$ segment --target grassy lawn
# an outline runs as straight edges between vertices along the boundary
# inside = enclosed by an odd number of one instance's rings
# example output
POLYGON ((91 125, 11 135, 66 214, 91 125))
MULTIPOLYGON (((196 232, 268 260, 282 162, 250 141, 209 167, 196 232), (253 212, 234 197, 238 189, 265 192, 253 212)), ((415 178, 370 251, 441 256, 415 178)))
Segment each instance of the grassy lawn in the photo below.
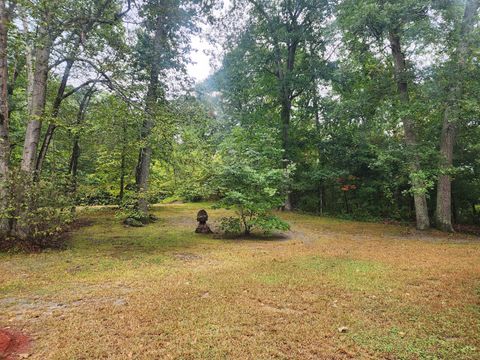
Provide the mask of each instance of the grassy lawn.
MULTIPOLYGON (((0 255, 0 327, 9 327, 28 333, 32 339, 29 359, 318 359, 480 359, 480 242, 478 238, 432 232, 420 233, 408 228, 389 225, 360 223, 296 214, 282 214, 292 224, 292 231, 282 236, 258 240, 225 240, 194 234, 196 213, 203 204, 158 206, 154 212, 162 220, 145 228, 124 228, 111 209, 83 209, 80 218, 92 223, 75 231, 67 250, 28 255, 0 255)), ((209 210, 213 224, 222 214, 222 210, 209 210)))

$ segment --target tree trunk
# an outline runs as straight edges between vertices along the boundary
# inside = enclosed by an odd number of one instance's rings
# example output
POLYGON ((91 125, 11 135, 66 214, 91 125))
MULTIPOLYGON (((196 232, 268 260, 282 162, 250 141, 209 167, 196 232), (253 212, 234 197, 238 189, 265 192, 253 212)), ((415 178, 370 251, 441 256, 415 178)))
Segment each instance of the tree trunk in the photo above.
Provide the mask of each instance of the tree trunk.
MULTIPOLYGON (((56 119, 58 116, 61 104, 67 84, 70 73, 74 63, 74 59, 67 59, 66 64, 60 85, 58 89, 57 94, 52 107, 52 113, 51 115, 52 119, 56 119)), ((55 130, 57 126, 53 121, 48 126, 44 138, 38 157, 35 168, 37 177, 39 176, 42 169, 45 158, 52 138, 55 130)))
POLYGON ((120 176, 120 183, 119 200, 119 204, 121 204, 123 200, 124 196, 124 191, 125 187, 124 182, 125 184, 125 155, 123 152, 121 156, 120 176))
MULTIPOLYGON (((66 61, 66 65, 64 71, 60 85, 58 89, 56 97, 53 104, 51 116, 52 120, 57 119, 60 108, 60 106, 65 97, 64 96, 65 91, 72 67, 77 56, 78 50, 82 42, 82 38, 86 38, 90 32, 98 22, 99 19, 106 10, 111 1, 112 0, 103 1, 103 5, 99 8, 97 12, 82 28, 82 32, 77 37, 73 46, 72 52, 66 61)), ((35 167, 36 171, 36 176, 40 175, 47 152, 55 131, 57 127, 55 123, 51 122, 49 125, 45 134, 35 167)), ((124 13, 119 18, 126 14, 124 13)))
MULTIPOLYGON (((288 94, 283 94, 281 98, 281 116, 282 138, 282 145, 284 152, 284 158, 288 161, 290 153, 288 153, 289 145, 289 131, 291 115, 291 101, 288 94)), ((286 92, 288 91, 284 90, 286 92)))
POLYGON ((137 209, 145 218, 148 214, 148 200, 147 196, 152 150, 149 140, 154 124, 155 113, 160 95, 159 72, 160 74, 159 58, 161 54, 162 48, 161 44, 165 35, 163 31, 162 22, 162 17, 159 15, 156 20, 156 25, 154 37, 154 55, 150 65, 150 78, 146 98, 146 112, 141 132, 141 139, 144 143, 142 148, 140 149, 138 161, 136 169, 136 185, 138 197, 137 202, 137 209))
POLYGON ((24 14, 22 14, 22 19, 24 36, 25 48, 26 65, 27 79, 27 87, 26 91, 27 101, 27 109, 30 114, 32 103, 33 84, 34 82, 33 77, 34 72, 33 67, 33 52, 32 47, 29 40, 29 36, 28 23, 26 18, 24 14))
MULTIPOLYGON (((281 115, 282 137, 282 145, 284 152, 283 161, 283 165, 286 171, 290 160, 289 147, 289 132, 291 112, 291 101, 287 94, 283 94, 281 101, 282 103, 281 115)), ((290 211, 293 209, 291 195, 291 190, 287 189, 286 199, 282 210, 290 211)))
POLYGON ((33 176, 35 168, 37 148, 39 141, 41 128, 42 118, 44 114, 46 98, 46 90, 48 73, 49 69, 48 64, 50 53, 51 41, 45 27, 41 26, 38 31, 39 35, 39 41, 35 50, 35 68, 33 76, 31 107, 29 110, 29 120, 27 124, 21 165, 21 169, 29 176, 33 176))
MULTIPOLYGON (((75 134, 73 141, 72 152, 70 161, 69 165, 70 183, 70 194, 74 197, 76 193, 77 189, 77 180, 78 162, 80 155, 79 136, 75 134)), ((74 201, 71 208, 71 214, 75 216, 76 210, 76 206, 74 201)))
MULTIPOLYGON (((72 193, 75 193, 77 184, 77 179, 78 162, 80 154, 80 149, 79 142, 80 138, 77 131, 75 135, 73 140, 72 153, 69 166, 69 173, 72 179, 72 193)), ((90 102, 91 98, 95 91, 94 86, 92 86, 84 95, 80 104, 75 125, 78 126, 82 124, 85 118, 86 111, 90 102)))
POLYGON ((76 191, 77 187, 77 180, 78 162, 80 154, 79 137, 78 135, 75 135, 73 142, 72 151, 69 167, 69 171, 71 178, 71 192, 73 195, 76 191))
MULTIPOLYGON (((140 151, 139 158, 136 171, 136 185, 138 194, 137 207, 138 211, 144 215, 148 215, 148 200, 147 196, 148 186, 149 170, 151 161, 152 151, 151 146, 144 146, 140 151)), ((144 125, 144 129, 146 129, 148 125, 144 125)))
MULTIPOLYGON (((410 178, 412 183, 412 187, 415 207, 416 221, 416 225, 418 229, 423 230, 428 229, 430 225, 427 202, 425 192, 425 183, 415 175, 421 171, 420 161, 417 152, 417 146, 418 146, 414 124, 412 120, 407 116, 403 116, 402 119, 404 130, 406 147, 414 154, 410 158, 410 178)), ((397 85, 397 89, 402 105, 408 107, 410 102, 409 98, 407 73, 405 56, 402 52, 400 38, 399 34, 395 31, 390 31, 389 36, 391 50, 394 62, 395 76, 397 85)))
POLYGON ((455 83, 450 88, 449 100, 446 108, 444 112, 441 136, 440 141, 440 154, 441 158, 440 167, 441 174, 439 175, 437 187, 436 221, 436 225, 440 230, 448 232, 453 232, 452 217, 452 204, 451 177, 448 173, 453 164, 453 155, 456 133, 457 124, 459 116, 458 104, 463 92, 462 86, 469 47, 469 37, 474 27, 476 14, 480 4, 480 0, 468 0, 466 4, 458 41, 457 54, 455 54, 456 60, 455 83))
POLYGON ((349 214, 351 213, 348 200, 347 192, 345 191, 343 191, 345 207, 346 207, 346 213, 349 214))
MULTIPOLYGON (((74 136, 71 156, 69 165, 70 185, 70 192, 73 197, 76 194, 77 188, 77 181, 78 163, 80 155, 80 137, 77 132, 74 136)), ((80 104, 78 114, 77 112, 76 126, 80 125, 84 120, 87 107, 95 90, 93 85, 84 95, 80 104)), ((75 204, 73 204, 71 211, 72 214, 74 214, 76 210, 75 204)))
POLYGON ((0 236, 10 233, 10 220, 8 214, 8 190, 9 166, 10 152, 9 127, 8 86, 8 67, 7 44, 9 20, 9 15, 4 0, 0 0, 0 236))
MULTIPOLYGON (((21 71, 22 71, 23 65, 20 59, 23 55, 23 51, 16 49, 14 57, 14 61, 12 78, 8 86, 8 96, 12 96, 14 93, 16 83, 21 71)), ((11 112, 12 111, 11 107, 9 107, 9 111, 11 112)))
MULTIPOLYGON (((321 135, 320 111, 318 102, 318 98, 316 86, 316 82, 315 84, 313 100, 313 107, 315 118, 315 128, 319 140, 321 135)), ((319 200, 318 204, 319 212, 320 216, 323 216, 324 200, 324 188, 323 181, 319 181, 318 187, 317 188, 319 200)), ((317 145, 317 159, 319 164, 321 163, 322 155, 322 149, 319 141, 317 145)))
POLYGON ((321 216, 323 216, 323 211, 324 203, 323 196, 324 198, 323 189, 324 191, 323 186, 322 184, 319 184, 317 189, 318 193, 318 194, 317 213, 321 216))
POLYGON ((126 119, 123 119, 122 128, 122 136, 123 134, 122 143, 121 157, 120 170, 120 179, 119 204, 120 206, 122 202, 124 197, 125 183, 126 161, 127 143, 127 124, 125 120, 126 119))
MULTIPOLYGON (((288 47, 288 52, 286 62, 286 72, 282 71, 282 64, 279 55, 276 56, 277 60, 277 77, 280 84, 279 88, 280 92, 279 97, 281 105, 281 111, 280 115, 282 134, 282 145, 284 152, 284 167, 286 169, 291 159, 290 156, 290 138, 289 134, 290 130, 291 113, 292 103, 292 90, 290 84, 290 77, 294 69, 297 44, 296 42, 292 42, 288 47)), ((283 209, 287 211, 293 210, 291 193, 290 189, 288 189, 285 203, 283 209)))
POLYGON ((441 230, 447 232, 454 232, 452 223, 451 176, 446 173, 453 165, 453 149, 455 140, 456 124, 450 122, 448 110, 445 110, 440 141, 440 152, 441 158, 440 169, 444 172, 439 175, 437 186, 437 201, 436 205, 435 222, 436 227, 441 230))

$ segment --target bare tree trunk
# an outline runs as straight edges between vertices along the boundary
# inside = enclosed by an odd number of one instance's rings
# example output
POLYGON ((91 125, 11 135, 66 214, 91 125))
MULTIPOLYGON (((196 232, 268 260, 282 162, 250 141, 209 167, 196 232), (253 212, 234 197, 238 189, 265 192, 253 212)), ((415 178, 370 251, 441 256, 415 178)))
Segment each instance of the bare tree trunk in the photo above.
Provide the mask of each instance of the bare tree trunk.
POLYGON ((8 64, 7 47, 9 19, 9 13, 4 0, 0 0, 0 236, 10 233, 10 220, 8 214, 8 190, 9 168, 10 152, 9 129, 8 83, 8 64))
POLYGON ((137 202, 137 209, 145 218, 148 214, 148 199, 147 197, 150 168, 152 153, 152 149, 149 143, 149 138, 154 125, 154 115, 160 95, 160 89, 159 76, 160 70, 159 59, 162 49, 162 41, 164 37, 162 22, 162 17, 159 15, 156 20, 156 25, 154 39, 154 55, 150 65, 150 79, 146 99, 146 113, 141 132, 141 139, 144 143, 139 153, 139 157, 136 169, 136 185, 138 197, 137 202))
MULTIPOLYGON (((421 169, 419 158, 417 152, 417 148, 418 144, 414 125, 413 121, 407 116, 403 116, 402 120, 405 134, 405 142, 408 149, 414 153, 410 160, 410 176, 412 184, 413 195, 415 207, 416 221, 417 228, 421 230, 428 229, 430 225, 427 202, 425 192, 425 185, 422 180, 415 176, 421 169)), ((394 62, 395 76, 397 85, 397 89, 401 103, 405 106, 409 106, 410 99, 409 99, 406 63, 405 57, 401 49, 400 35, 395 31, 390 31, 389 36, 391 50, 394 62)))
POLYGON ((456 76, 455 83, 450 89, 449 100, 446 108, 444 112, 441 136, 440 141, 440 151, 441 161, 440 166, 441 174, 439 175, 437 187, 436 221, 436 225, 440 230, 448 232, 453 232, 452 217, 452 205, 451 176, 447 173, 453 164, 453 155, 457 125, 459 114, 458 104, 463 92, 462 86, 469 45, 469 37, 474 27, 476 14, 480 4, 480 0, 468 0, 466 5, 459 36, 456 58, 456 76))
POLYGON ((158 66, 152 64, 151 76, 147 94, 146 107, 147 107, 146 116, 142 125, 141 135, 141 139, 144 143, 139 153, 139 157, 136 169, 136 186, 138 195, 137 204, 137 210, 145 216, 148 214, 148 200, 147 196, 148 188, 148 182, 149 178, 152 153, 152 149, 149 143, 149 138, 154 125, 153 113, 155 110, 155 106, 158 87, 158 66))
POLYGON ((29 120, 27 124, 21 165, 21 169, 29 176, 33 176, 35 168, 37 148, 39 143, 42 120, 44 114, 46 98, 46 91, 48 72, 49 69, 48 64, 50 53, 51 42, 47 30, 44 26, 40 26, 39 31, 39 41, 35 53, 35 68, 33 76, 31 107, 29 110, 29 120))
MULTIPOLYGON (((71 157, 69 165, 70 183, 70 188, 69 190, 72 196, 74 197, 77 191, 77 179, 78 161, 80 156, 79 137, 77 134, 74 137, 71 157)), ((74 201, 71 208, 71 214, 75 216, 76 210, 76 206, 74 201)))

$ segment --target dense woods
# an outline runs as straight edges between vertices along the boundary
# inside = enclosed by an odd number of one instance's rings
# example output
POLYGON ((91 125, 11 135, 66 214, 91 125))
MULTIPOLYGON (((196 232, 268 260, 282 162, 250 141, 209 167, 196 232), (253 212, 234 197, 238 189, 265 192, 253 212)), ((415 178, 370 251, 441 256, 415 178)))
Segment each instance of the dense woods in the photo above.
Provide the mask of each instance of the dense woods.
POLYGON ((148 212, 149 204, 165 201, 215 200, 219 206, 238 209, 239 219, 224 219, 225 231, 248 233, 255 228, 267 231, 289 227, 269 212, 277 208, 366 220, 412 222, 421 230, 433 227, 452 233, 458 224, 480 225, 480 56, 479 0, 239 0, 235 1, 169 0, 38 0, 32 1, 0 0, 0 216, 1 248, 16 244, 42 246, 73 222, 77 205, 118 205, 122 216, 144 223, 155 220, 148 212), (191 40, 193 35, 208 37, 216 46, 216 69, 202 83, 195 83, 186 71, 191 59, 191 40))

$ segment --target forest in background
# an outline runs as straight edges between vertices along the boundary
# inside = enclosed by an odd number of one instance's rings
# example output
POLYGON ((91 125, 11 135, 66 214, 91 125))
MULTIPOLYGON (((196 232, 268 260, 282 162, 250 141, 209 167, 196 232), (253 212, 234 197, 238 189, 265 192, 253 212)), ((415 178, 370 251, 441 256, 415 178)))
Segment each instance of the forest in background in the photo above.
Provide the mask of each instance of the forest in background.
MULTIPOLYGON (((214 200, 222 206, 262 215, 251 223, 263 229, 283 229, 285 225, 267 215, 269 210, 279 207, 326 215, 369 220, 413 221, 420 230, 433 227, 452 232, 455 224, 480 224, 480 135, 479 0, 337 0, 240 0, 232 2, 171 0, 0 1, 0 226, 4 245, 16 240, 41 244, 73 221, 76 205, 119 204, 122 216, 145 222, 153 220, 148 214, 148 205, 156 202, 214 200), (191 52, 191 36, 202 33, 221 47, 216 72, 197 85, 186 74, 191 52)), ((225 223, 231 229, 248 224, 225 223)))

